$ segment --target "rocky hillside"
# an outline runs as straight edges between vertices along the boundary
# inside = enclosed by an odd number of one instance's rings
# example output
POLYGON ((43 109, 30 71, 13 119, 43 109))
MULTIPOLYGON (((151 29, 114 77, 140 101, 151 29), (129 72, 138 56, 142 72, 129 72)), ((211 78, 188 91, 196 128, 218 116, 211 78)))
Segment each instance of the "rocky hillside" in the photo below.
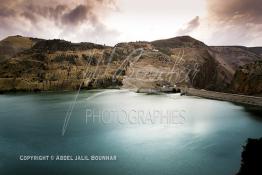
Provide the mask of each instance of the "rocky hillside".
POLYGON ((192 38, 193 37, 187 36, 180 36, 182 37, 177 37, 168 39, 152 41, 151 44, 158 48, 199 48, 208 47, 202 42, 197 40, 192 38))
POLYGON ((254 95, 262 95, 262 61, 256 61, 256 62, 244 65, 245 66, 240 66, 238 70, 236 71, 235 76, 232 83, 232 90, 234 93, 238 93, 254 95))
POLYGON ((262 47, 251 47, 247 49, 251 50, 250 51, 255 53, 261 56, 262 56, 262 47))
POLYGON ((8 37, 1 41, 0 42, 0 62, 1 62, 9 58, 14 56, 18 53, 25 50, 30 49, 37 41, 41 41, 38 39, 26 37, 23 37, 18 35, 16 36, 12 36, 8 37))
POLYGON ((117 80, 112 84, 112 72, 114 72, 118 65, 117 64, 106 70, 107 59, 111 52, 111 48, 106 47, 90 43, 84 43, 76 44, 60 40, 43 40, 38 42, 31 48, 23 51, 16 54, 16 56, 8 59, 0 65, 0 89, 3 91, 37 91, 60 90, 68 90, 77 89, 81 83, 83 88, 108 87, 115 84, 122 83, 117 80), (97 70, 97 64, 101 64, 97 70))
POLYGON ((208 47, 203 43, 188 36, 184 36, 182 37, 178 37, 165 40, 161 40, 150 42, 122 43, 116 46, 132 51, 136 50, 137 53, 132 53, 135 55, 130 55, 129 60, 129 66, 127 66, 126 75, 123 81, 124 88, 141 89, 161 89, 162 87, 187 86, 199 88, 213 88, 216 80, 216 71, 215 67, 216 65, 215 61, 208 52, 208 47))
POLYGON ((232 91, 234 75, 239 66, 245 65, 261 59, 258 53, 243 47, 210 47, 199 41, 188 36, 177 37, 169 39, 150 42, 138 42, 120 43, 113 47, 89 43, 73 43, 62 40, 44 40, 29 38, 18 36, 13 36, 1 41, 0 54, 1 59, 0 70, 0 91, 38 91, 61 90, 70 90, 77 89, 81 84, 81 88, 105 88, 120 87, 132 89, 159 89, 166 87, 183 86, 220 91, 232 91))
POLYGON ((258 60, 261 60, 261 56, 255 52, 252 52, 249 48, 241 46, 211 46, 213 47, 209 47, 209 52, 216 61, 217 63, 218 78, 217 87, 220 86, 221 88, 216 89, 222 91, 223 91, 228 88, 231 84, 233 80, 235 72, 240 66, 244 66, 246 64, 252 63, 258 60))

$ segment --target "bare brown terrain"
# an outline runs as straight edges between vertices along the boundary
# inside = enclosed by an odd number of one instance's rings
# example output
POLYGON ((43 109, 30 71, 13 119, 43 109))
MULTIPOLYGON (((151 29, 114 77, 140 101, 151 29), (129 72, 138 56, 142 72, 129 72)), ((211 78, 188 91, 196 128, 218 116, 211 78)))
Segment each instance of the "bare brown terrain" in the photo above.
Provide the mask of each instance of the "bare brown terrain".
POLYGON ((72 90, 80 88, 84 89, 103 88, 125 88, 138 90, 147 89, 159 90, 178 87, 190 87, 199 89, 255 95, 261 94, 261 83, 257 84, 261 79, 261 71, 257 68, 251 66, 248 74, 239 74, 245 65, 261 61, 260 49, 235 46, 207 46, 202 42, 187 36, 178 37, 150 42, 138 42, 120 43, 113 47, 89 43, 73 43, 62 40, 47 40, 31 38, 19 36, 12 36, 5 39, 0 42, 0 91, 4 92, 11 91, 51 91, 72 90), (246 82, 242 79, 251 79, 255 73, 256 80, 246 82))

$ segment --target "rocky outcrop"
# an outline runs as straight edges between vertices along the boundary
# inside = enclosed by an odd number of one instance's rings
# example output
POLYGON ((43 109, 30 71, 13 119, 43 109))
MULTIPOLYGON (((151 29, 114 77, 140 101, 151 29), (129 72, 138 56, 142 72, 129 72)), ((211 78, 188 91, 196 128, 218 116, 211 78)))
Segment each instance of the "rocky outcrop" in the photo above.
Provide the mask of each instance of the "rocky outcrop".
POLYGON ((247 141, 247 145, 242 148, 244 149, 242 153, 241 167, 237 175, 261 175, 262 173, 262 138, 258 139, 250 139, 250 137, 247 141))
POLYGON ((242 66, 239 67, 236 72, 233 80, 231 86, 231 88, 234 93, 238 93, 254 95, 262 95, 262 61, 257 61, 253 63, 252 63, 242 66))
POLYGON ((230 91, 230 86, 232 81, 234 77, 234 75, 239 66, 243 66, 246 64, 252 63, 259 60, 262 60, 260 56, 256 53, 249 50, 249 48, 241 46, 211 46, 213 47, 209 47, 209 52, 212 57, 216 60, 217 64, 216 71, 217 69, 218 76, 217 74, 216 88, 212 90, 221 91, 230 91))

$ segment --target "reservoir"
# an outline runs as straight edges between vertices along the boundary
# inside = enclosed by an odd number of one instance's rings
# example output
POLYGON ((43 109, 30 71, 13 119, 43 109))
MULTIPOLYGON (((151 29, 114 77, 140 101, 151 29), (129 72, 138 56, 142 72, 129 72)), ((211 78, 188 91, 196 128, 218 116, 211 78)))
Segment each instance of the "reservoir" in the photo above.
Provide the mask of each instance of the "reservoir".
POLYGON ((75 92, 51 92, 30 94, 26 93, 6 94, 0 95, 0 174, 44 174, 78 174, 121 175, 126 174, 147 175, 158 175, 162 174, 171 175, 193 175, 197 174, 206 175, 232 175, 237 173, 240 167, 242 147, 246 142, 247 138, 262 138, 262 127, 261 108, 249 107, 229 102, 206 99, 192 96, 180 96, 180 94, 164 94, 152 95, 136 93, 126 90, 92 90, 90 91, 81 91, 79 95, 75 92), (81 160, 52 160, 51 156, 79 156, 81 160), (36 156, 36 160, 20 160, 20 157, 36 156), (37 160, 38 156, 44 156, 49 158, 37 160))

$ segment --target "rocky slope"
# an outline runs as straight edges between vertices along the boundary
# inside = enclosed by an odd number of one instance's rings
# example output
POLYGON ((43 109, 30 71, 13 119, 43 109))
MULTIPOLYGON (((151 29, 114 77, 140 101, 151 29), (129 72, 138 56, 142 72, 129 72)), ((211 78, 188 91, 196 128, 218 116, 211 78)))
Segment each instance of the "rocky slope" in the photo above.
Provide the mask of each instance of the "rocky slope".
MULTIPOLYGON (((2 63, 0 67, 0 89, 3 91, 14 91, 18 90, 23 91, 34 91, 57 90, 68 90, 77 89, 83 82, 82 88, 106 87, 114 84, 111 80, 112 78, 111 74, 117 66, 117 64, 106 70, 106 59, 111 52, 111 48, 89 43, 74 44, 66 41, 58 40, 42 40, 29 49, 19 53, 14 57, 10 58, 2 63), (95 69, 98 63, 100 63, 99 69, 95 69)), ((115 83, 119 83, 116 79, 115 83)))
POLYGON ((258 61, 242 66, 236 71, 235 76, 232 82, 232 88, 231 88, 234 93, 239 93, 253 95, 262 95, 262 61, 258 61))
POLYGON ((241 46, 211 46, 213 47, 209 47, 209 51, 213 58, 216 60, 217 64, 218 80, 217 84, 217 88, 216 90, 222 91, 229 90, 234 77, 236 71, 240 66, 244 66, 246 64, 252 63, 258 60, 261 60, 261 56, 255 52, 252 52, 249 48, 241 46))
POLYGON ((251 50, 250 51, 255 53, 261 56, 262 56, 262 47, 251 47, 247 49, 251 50))
POLYGON ((174 85, 181 86, 187 86, 199 88, 211 88, 215 82, 216 74, 215 65, 216 65, 215 61, 208 52, 208 46, 188 36, 181 37, 178 37, 165 40, 159 40, 151 42, 124 43, 117 45, 123 48, 130 48, 130 50, 139 49, 143 50, 137 50, 138 53, 130 59, 130 63, 127 69, 123 82, 125 88, 144 89, 160 89, 163 87, 173 87, 174 85), (210 72, 212 76, 208 75, 210 72))
POLYGON ((9 58, 14 56, 18 53, 25 50, 30 49, 37 41, 41 41, 38 39, 26 37, 23 37, 18 35, 16 36, 12 36, 8 37, 1 41, 0 42, 0 62, 1 62, 9 58))
POLYGON ((59 90, 71 90, 80 88, 105 88, 120 87, 134 89, 159 89, 166 87, 183 86, 220 91, 231 91, 233 79, 235 84, 238 80, 234 75, 238 67, 261 59, 260 55, 250 49, 239 47, 210 47, 199 41, 187 36, 177 37, 169 39, 150 42, 138 42, 120 43, 113 47, 106 46, 89 43, 73 43, 62 40, 47 40, 35 39, 18 36, 13 36, 1 41, 0 50, 1 63, 0 68, 0 91, 36 91, 59 90))

